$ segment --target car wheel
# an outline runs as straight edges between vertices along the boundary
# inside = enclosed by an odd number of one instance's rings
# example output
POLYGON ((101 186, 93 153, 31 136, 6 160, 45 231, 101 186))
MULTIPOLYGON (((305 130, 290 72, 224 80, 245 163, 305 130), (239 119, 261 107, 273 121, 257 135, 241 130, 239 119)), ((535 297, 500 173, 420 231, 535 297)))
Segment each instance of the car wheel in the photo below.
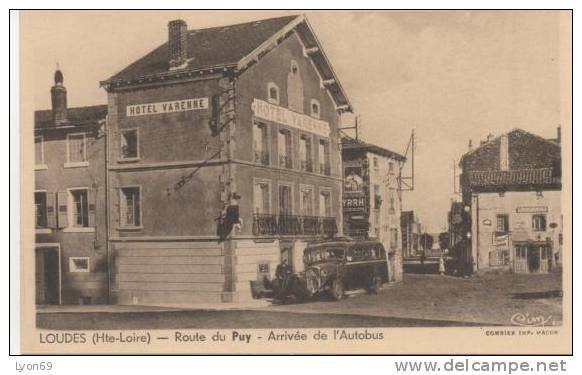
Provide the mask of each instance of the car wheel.
POLYGON ((369 288, 367 288, 367 290, 369 293, 376 294, 381 290, 383 282, 381 277, 379 276, 375 276, 374 278, 373 276, 372 282, 369 288))
POLYGON ((330 291, 331 296, 333 300, 338 301, 342 299, 343 298, 344 290, 343 284, 341 280, 335 279, 332 283, 330 291))

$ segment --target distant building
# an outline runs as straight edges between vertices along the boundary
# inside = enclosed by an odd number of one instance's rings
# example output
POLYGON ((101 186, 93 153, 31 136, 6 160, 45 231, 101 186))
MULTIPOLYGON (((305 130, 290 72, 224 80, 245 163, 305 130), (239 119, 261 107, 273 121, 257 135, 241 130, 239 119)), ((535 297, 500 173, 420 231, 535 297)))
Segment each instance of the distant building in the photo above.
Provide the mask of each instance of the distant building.
POLYGON ((401 194, 398 183, 401 166, 405 161, 405 157, 387 149, 358 140, 343 138, 342 143, 342 155, 344 171, 343 204, 343 225, 345 234, 355 238, 375 238, 381 241, 389 254, 390 265, 391 269, 390 278, 393 282, 401 280, 402 268, 402 245, 400 229, 401 205, 401 194))
MULTIPOLYGON (((459 165, 462 169, 461 182, 464 209, 470 215, 470 230, 466 236, 471 238, 465 261, 471 264, 474 270, 498 268, 508 268, 518 273, 539 272, 546 272, 554 266, 562 262, 561 161, 560 135, 558 129, 558 138, 548 140, 520 129, 515 129, 496 138, 490 137, 477 148, 463 155, 459 165)), ((455 206, 455 211, 459 211, 460 207, 455 206)))
POLYGON ((412 257, 418 255, 420 249, 420 245, 419 243, 421 231, 421 226, 416 216, 413 211, 401 211, 401 225, 402 241, 403 257, 412 257))
POLYGON ((52 109, 35 111, 34 120, 35 160, 35 224, 36 304, 102 304, 108 302, 108 260, 107 256, 105 166, 105 123, 107 112, 107 105, 67 108, 67 93, 62 72, 57 70, 54 77, 55 83, 51 90, 52 109))

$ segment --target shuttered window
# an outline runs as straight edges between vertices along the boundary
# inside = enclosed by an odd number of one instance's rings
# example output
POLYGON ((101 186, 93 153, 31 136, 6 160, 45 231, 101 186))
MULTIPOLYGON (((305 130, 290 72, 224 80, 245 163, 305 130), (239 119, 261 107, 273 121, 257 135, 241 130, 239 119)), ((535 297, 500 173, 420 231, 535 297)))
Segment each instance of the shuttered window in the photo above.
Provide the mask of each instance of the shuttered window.
POLYGON ((34 196, 35 198, 35 228, 48 228, 47 202, 47 192, 35 192, 34 196))
POLYGON ((39 166, 44 164, 44 153, 43 136, 35 136, 35 166, 39 166))
POLYGON ((69 191, 70 197, 71 207, 71 217, 70 226, 75 227, 89 227, 89 213, 88 190, 86 189, 75 189, 69 191))

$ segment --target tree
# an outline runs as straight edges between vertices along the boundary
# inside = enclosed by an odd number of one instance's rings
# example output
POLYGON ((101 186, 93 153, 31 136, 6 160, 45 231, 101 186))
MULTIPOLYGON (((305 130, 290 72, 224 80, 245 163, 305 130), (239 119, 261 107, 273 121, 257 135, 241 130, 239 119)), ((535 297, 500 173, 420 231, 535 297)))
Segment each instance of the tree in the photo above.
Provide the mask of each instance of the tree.
POLYGON ((439 235, 438 242, 439 240, 439 246, 441 250, 447 249, 449 248, 450 238, 449 233, 447 232, 441 232, 439 235))
POLYGON ((422 233, 420 236, 419 240, 420 244, 421 245, 419 246, 425 250, 433 249, 432 248, 434 242, 434 238, 428 233, 422 233))

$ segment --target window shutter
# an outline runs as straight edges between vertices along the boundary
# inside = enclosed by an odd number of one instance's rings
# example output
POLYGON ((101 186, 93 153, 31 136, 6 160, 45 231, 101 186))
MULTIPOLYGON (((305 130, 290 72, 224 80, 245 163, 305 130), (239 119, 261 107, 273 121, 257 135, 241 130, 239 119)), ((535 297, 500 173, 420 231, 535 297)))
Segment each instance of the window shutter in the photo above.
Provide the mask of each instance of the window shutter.
POLYGON ((64 228, 68 226, 68 193, 65 191, 59 191, 57 196, 58 218, 58 228, 64 228))
POLYGON ((93 189, 88 191, 88 226, 91 227, 95 227, 96 225, 96 198, 98 191, 97 189, 93 189))
POLYGON ((51 192, 47 192, 46 195, 46 201, 47 223, 47 227, 50 228, 54 229, 57 227, 56 224, 56 211, 55 213, 56 205, 56 198, 55 193, 51 192))

